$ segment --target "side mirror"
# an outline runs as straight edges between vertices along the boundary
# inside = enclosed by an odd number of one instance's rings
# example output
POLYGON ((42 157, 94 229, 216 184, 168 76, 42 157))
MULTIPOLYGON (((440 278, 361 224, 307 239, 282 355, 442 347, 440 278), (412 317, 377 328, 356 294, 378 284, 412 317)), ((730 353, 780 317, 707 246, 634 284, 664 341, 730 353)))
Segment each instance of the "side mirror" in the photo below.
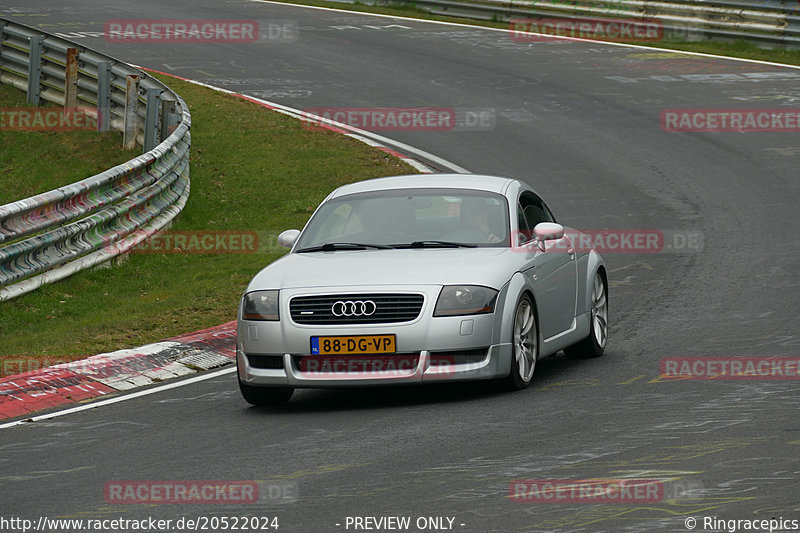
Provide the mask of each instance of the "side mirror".
POLYGON ((539 248, 542 252, 546 251, 545 241, 560 239, 564 237, 564 227, 556 223, 542 222, 535 225, 533 232, 539 248))
POLYGON ((537 241, 542 241, 560 239, 564 237, 564 227, 558 223, 541 222, 536 225, 534 229, 534 235, 537 241))
POLYGON ((279 234, 278 239, 278 244, 282 247, 288 248, 292 248, 300 235, 300 231, 296 229, 289 229, 291 230, 286 230, 279 234))

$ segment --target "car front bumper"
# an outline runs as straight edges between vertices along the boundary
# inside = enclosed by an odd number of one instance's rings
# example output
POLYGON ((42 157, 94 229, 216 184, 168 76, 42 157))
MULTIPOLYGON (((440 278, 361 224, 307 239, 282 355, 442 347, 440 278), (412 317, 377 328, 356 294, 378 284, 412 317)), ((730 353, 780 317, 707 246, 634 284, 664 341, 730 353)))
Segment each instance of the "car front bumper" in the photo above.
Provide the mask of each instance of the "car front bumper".
POLYGON ((323 357, 317 365, 309 364, 309 359, 318 356, 299 356, 288 354, 273 356, 280 361, 280 368, 257 368, 251 364, 252 355, 248 356, 241 349, 237 349, 238 378, 245 384, 255 386, 283 386, 299 388, 369 386, 397 384, 413 384, 491 379, 503 377, 508 374, 511 355, 511 344, 497 344, 481 350, 437 352, 421 351, 415 354, 402 354, 391 357, 371 356, 343 356, 323 357), (478 351, 484 352, 478 360, 478 351), (369 365, 361 364, 368 361, 369 365))
MULTIPOLYGON (((255 386, 317 387, 364 386, 480 380, 504 377, 509 373, 512 350, 511 343, 501 342, 499 313, 459 316, 433 317, 433 311, 441 286, 427 286, 402 289, 394 286, 393 291, 423 294, 424 300, 421 312, 416 319, 402 323, 330 325, 309 325, 296 323, 290 316, 288 303, 292 297, 308 295, 309 291, 282 291, 281 321, 252 321, 239 318, 237 332, 237 362, 239 379, 246 385, 255 386), (394 335, 396 339, 396 352, 392 354, 376 354, 320 356, 311 354, 311 337, 333 336, 394 335)), ((334 291, 317 288, 314 293, 329 293, 334 291)))

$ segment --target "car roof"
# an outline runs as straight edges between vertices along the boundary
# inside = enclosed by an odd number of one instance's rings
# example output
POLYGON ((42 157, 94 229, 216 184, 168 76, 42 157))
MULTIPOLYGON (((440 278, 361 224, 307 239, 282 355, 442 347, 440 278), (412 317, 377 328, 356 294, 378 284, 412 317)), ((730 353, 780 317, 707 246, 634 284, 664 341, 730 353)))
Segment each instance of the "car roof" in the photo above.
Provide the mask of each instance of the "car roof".
POLYGON ((461 189, 478 190, 504 194, 510 185, 518 180, 495 176, 472 174, 416 174, 370 179, 342 186, 331 193, 330 198, 357 193, 374 191, 413 188, 461 189))

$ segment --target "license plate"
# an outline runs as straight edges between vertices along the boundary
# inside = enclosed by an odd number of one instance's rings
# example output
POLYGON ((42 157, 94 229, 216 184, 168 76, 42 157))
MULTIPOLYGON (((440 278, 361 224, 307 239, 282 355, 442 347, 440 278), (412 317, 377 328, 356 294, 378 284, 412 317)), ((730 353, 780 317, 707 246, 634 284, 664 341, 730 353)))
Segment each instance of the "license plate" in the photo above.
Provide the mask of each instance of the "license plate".
POLYGON ((311 355, 340 355, 363 354, 388 354, 395 353, 396 349, 396 336, 393 334, 389 335, 342 336, 331 336, 311 337, 311 355))

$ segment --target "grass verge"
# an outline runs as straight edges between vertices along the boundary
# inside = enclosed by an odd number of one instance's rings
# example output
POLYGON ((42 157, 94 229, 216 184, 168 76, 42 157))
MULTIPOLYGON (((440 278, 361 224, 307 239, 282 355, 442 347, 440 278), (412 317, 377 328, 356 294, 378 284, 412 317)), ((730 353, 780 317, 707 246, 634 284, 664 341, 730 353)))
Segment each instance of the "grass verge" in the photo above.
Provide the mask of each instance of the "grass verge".
MULTIPOLYGON (((5 120, 0 128, 0 173, 2 184, 0 188, 0 206, 8 203, 75 182, 124 162, 138 155, 139 151, 121 151, 121 136, 115 132, 100 133, 89 131, 60 132, 56 131, 15 131, 10 128, 11 119, 5 120)), ((0 85, 0 111, 33 106, 27 103, 25 93, 9 85, 0 85)))
MULTIPOLYGON (((361 179, 416 172, 413 168, 390 155, 342 135, 302 126, 301 122, 246 101, 164 76, 163 80, 186 100, 192 112, 191 197, 170 232, 255 232, 259 238, 258 253, 177 254, 133 253, 116 266, 87 271, 23 296, 0 304, 0 372, 7 374, 20 370, 20 361, 34 360, 64 361, 151 342, 234 320, 240 295, 253 275, 284 252, 275 245, 275 236, 284 229, 302 227, 315 206, 336 186, 361 179)), ((47 163, 37 173, 47 173, 47 163)))

